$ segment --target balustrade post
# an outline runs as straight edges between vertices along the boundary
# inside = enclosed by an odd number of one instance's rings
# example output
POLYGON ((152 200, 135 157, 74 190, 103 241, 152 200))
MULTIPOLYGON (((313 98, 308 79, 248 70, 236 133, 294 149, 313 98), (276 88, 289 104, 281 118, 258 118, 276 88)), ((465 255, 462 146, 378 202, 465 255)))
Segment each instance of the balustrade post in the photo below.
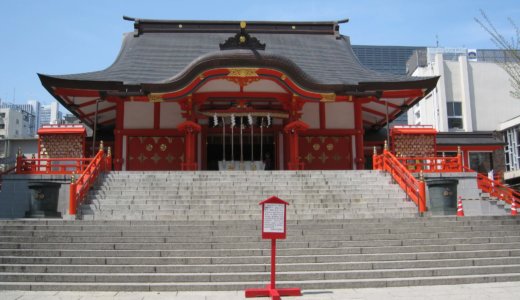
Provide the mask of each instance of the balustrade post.
POLYGON ((378 170, 379 168, 377 160, 377 150, 375 145, 373 148, 373 156, 372 160, 373 164, 373 170, 378 170))
POLYGON ((384 142, 384 146, 382 158, 382 166, 383 170, 387 170, 387 163, 386 163, 388 148, 388 144, 386 140, 384 142))
POLYGON ((69 188, 69 214, 72 215, 76 215, 77 203, 77 194, 76 196, 77 186, 74 172, 71 177, 71 182, 69 188))
POLYGON ((22 173, 23 157, 22 151, 20 146, 18 149, 16 160, 16 173, 18 174, 22 173))
POLYGON ((111 151, 111 147, 108 147, 107 150, 107 154, 105 160, 105 172, 107 171, 111 171, 112 169, 112 162, 111 151))
POLYGON ((459 145, 457 148, 458 170, 458 172, 463 172, 462 154, 461 148, 459 145))
POLYGON ((423 215, 426 210, 426 190, 424 176, 422 171, 420 172, 419 183, 419 197, 418 201, 419 213, 420 216, 424 216, 423 215))

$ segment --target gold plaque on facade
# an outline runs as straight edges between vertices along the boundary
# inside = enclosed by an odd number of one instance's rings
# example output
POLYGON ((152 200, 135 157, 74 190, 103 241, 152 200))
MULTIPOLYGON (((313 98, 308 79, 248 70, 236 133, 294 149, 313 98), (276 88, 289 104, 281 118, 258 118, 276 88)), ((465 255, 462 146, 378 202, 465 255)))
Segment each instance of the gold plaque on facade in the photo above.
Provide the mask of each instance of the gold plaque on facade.
POLYGON ((320 144, 315 143, 313 146, 313 148, 315 151, 319 151, 320 147, 320 144))
POLYGON ((153 149, 153 145, 151 144, 147 144, 146 147, 147 152, 148 151, 152 151, 153 149))
POLYGON ((322 162, 323 163, 325 163, 328 159, 329 158, 326 154, 325 156, 325 153, 322 153, 319 158, 322 162))
POLYGON ((330 143, 326 145, 326 147, 328 151, 332 151, 334 149, 334 145, 330 143))

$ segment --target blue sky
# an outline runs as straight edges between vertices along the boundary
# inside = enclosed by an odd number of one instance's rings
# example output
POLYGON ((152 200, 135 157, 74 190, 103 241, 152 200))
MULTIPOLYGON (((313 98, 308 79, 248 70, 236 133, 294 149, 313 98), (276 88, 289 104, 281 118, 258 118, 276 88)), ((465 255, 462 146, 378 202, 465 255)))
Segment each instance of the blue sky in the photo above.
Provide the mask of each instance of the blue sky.
POLYGON ((272 0, 213 1, 136 0, 91 0, 87 1, 59 0, 0 0, 0 98, 4 101, 12 101, 15 94, 16 103, 24 103, 28 100, 35 99, 48 104, 53 99, 40 84, 36 73, 53 74, 69 74, 103 69, 111 64, 119 51, 123 32, 133 31, 133 23, 121 20, 123 15, 142 18, 206 20, 247 20, 325 21, 349 18, 351 22, 341 25, 341 34, 350 35, 352 44, 434 46, 438 37, 440 47, 495 48, 489 37, 473 19, 479 15, 479 9, 483 9, 501 32, 508 36, 513 36, 512 28, 507 21, 508 16, 520 24, 520 4, 518 0, 438 0, 434 1, 414 0, 319 1, 307 0, 292 1, 272 0))

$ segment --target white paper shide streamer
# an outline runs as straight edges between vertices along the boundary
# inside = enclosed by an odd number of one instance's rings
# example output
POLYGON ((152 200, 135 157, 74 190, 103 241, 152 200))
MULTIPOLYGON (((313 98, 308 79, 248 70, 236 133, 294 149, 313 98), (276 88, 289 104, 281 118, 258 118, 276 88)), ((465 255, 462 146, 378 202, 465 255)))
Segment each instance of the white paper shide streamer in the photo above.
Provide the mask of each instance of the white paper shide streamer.
POLYGON ((213 117, 214 128, 215 127, 219 126, 218 125, 218 118, 216 112, 213 117))

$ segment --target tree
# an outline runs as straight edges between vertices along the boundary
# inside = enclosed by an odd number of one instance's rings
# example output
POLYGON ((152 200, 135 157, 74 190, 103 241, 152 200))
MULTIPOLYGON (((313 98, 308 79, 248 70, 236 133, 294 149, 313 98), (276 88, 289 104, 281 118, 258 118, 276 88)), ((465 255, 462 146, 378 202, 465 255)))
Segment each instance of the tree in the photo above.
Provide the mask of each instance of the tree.
POLYGON ((501 34, 488 17, 483 10, 479 10, 481 14, 480 18, 476 17, 475 21, 490 35, 493 42, 497 47, 505 52, 505 61, 498 64, 510 75, 510 80, 512 87, 511 95, 516 98, 520 98, 520 28, 510 17, 508 20, 514 31, 513 37, 508 38, 501 34))

